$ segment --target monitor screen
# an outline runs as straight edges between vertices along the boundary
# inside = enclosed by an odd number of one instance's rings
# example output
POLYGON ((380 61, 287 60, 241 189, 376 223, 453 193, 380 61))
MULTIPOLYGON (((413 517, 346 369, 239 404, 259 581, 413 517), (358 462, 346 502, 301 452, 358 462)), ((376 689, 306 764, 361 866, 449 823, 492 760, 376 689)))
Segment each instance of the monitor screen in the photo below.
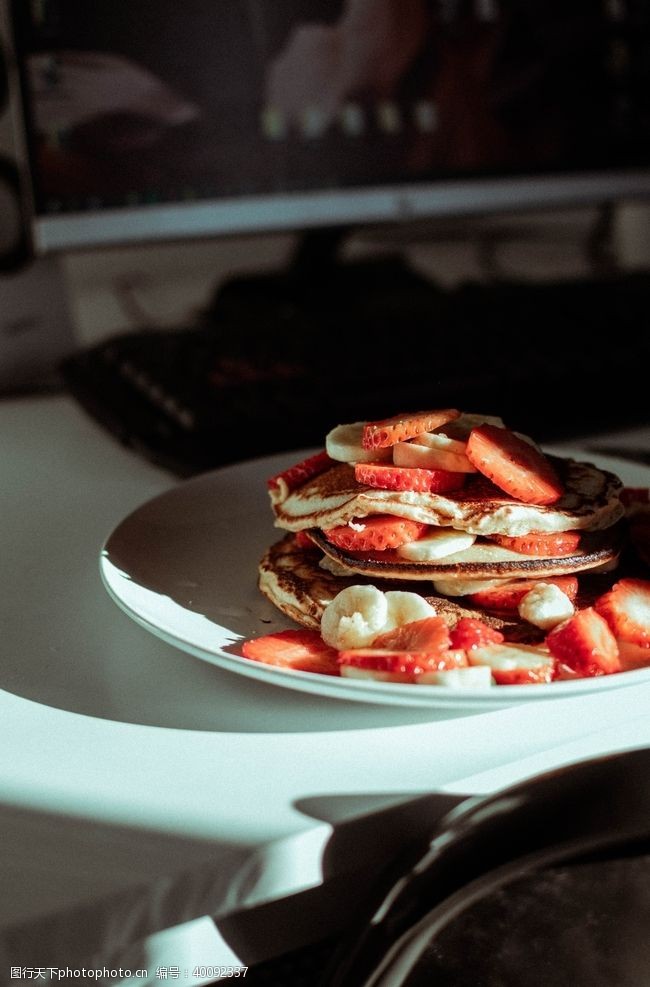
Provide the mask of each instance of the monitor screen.
POLYGON ((63 249, 107 243, 353 224, 610 199, 650 192, 650 2, 644 0, 255 0, 15 0, 15 42, 22 78, 36 249, 63 249))

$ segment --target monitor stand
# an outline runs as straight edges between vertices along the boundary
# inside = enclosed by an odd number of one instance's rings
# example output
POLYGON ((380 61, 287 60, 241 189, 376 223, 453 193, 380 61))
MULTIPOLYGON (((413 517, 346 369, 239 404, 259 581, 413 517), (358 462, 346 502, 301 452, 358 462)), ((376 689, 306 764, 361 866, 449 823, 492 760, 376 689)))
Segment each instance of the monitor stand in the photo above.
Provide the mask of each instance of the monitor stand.
POLYGON ((443 301, 445 294, 431 281, 414 271, 400 254, 383 255, 353 260, 342 259, 342 247, 352 231, 346 227, 331 227, 302 234, 287 266, 282 270, 269 273, 237 276, 219 286, 207 315, 208 321, 218 327, 231 320, 238 320, 243 327, 256 324, 262 333, 266 326, 285 316, 287 321, 303 318, 311 326, 314 346, 319 346, 318 326, 326 321, 328 333, 338 335, 355 329, 358 335, 370 330, 373 334, 392 333, 409 323, 416 331, 422 323, 429 324, 432 313, 443 301))

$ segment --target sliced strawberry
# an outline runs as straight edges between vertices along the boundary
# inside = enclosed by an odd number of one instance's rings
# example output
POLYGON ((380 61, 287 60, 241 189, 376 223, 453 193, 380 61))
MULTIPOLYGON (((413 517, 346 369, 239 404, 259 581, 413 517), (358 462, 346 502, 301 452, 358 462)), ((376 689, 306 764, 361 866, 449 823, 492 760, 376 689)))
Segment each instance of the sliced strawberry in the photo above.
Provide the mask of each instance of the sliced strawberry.
POLYGON ((570 531, 557 533, 541 533, 533 532, 520 536, 491 535, 491 539, 502 547, 531 556, 547 556, 552 557, 572 555, 580 543, 580 532, 570 531))
POLYGON ((467 666, 466 658, 461 652, 443 651, 436 655, 423 652, 374 647, 363 649, 354 649, 340 652, 338 658, 341 674, 355 677, 354 673, 358 671, 363 674, 357 677, 370 677, 397 681, 414 682, 422 674, 467 666))
POLYGON ((607 623, 615 637, 628 643, 650 648, 650 581, 631 578, 627 578, 619 581, 606 593, 595 602, 594 607, 607 623))
POLYGON ((604 618, 594 608, 590 607, 579 611, 572 617, 555 627, 547 636, 546 643, 550 651, 558 661, 573 669, 585 678, 622 671, 616 640, 604 618))
POLYGON ((270 491, 280 493, 284 496, 326 470, 336 464, 324 450, 290 467, 286 470, 268 479, 267 486, 270 491))
POLYGON ((634 670, 650 666, 650 649, 624 641, 618 640, 619 654, 623 670, 634 670))
POLYGON ((526 594, 541 583, 555 584, 573 603, 576 599, 578 590, 578 579, 573 576, 557 576, 539 580, 527 579, 503 581, 503 585, 491 587, 477 592, 470 595, 470 599, 475 605, 490 610, 517 614, 519 605, 526 594))
POLYGON ((305 550, 319 550, 306 531, 300 530, 302 531, 295 532, 294 536, 295 546, 298 548, 305 550))
POLYGON ((427 530, 429 525, 388 515, 372 515, 367 517, 354 520, 351 524, 339 526, 323 531, 327 538, 333 545, 345 551, 381 551, 394 548, 417 539, 427 530))
POLYGON ((412 491, 426 493, 440 493, 457 489, 463 486, 465 479, 465 473, 450 472, 446 470, 398 467, 372 463, 360 463, 355 465, 355 478, 357 482, 374 488, 397 491, 412 491))
POLYGON ((290 629, 246 641, 242 645, 242 653, 245 658, 287 669, 333 675, 338 675, 337 651, 323 642, 319 632, 305 629, 290 629))
POLYGON ((474 428, 470 434, 467 446, 467 455, 471 463, 501 489, 522 502, 543 505, 554 503, 563 495, 563 487, 550 462, 541 452, 508 429, 486 424, 474 428))
POLYGON ((398 442, 405 441, 422 433, 429 432, 461 416, 460 412, 454 409, 444 409, 442 410, 424 411, 399 415, 383 420, 367 423, 363 428, 362 444, 365 449, 376 449, 390 447, 398 442))
POLYGON ((427 655, 440 653, 450 648, 450 637, 447 625, 443 617, 439 616, 432 616, 408 623, 383 633, 373 640, 373 648, 407 651, 426 652, 427 655))
POLYGON ((496 684, 500 686, 517 685, 542 684, 547 684, 555 680, 555 663, 550 661, 546 661, 530 667, 509 669, 511 670, 496 671, 492 670, 492 676, 496 684))
POLYGON ((481 648, 490 644, 498 644, 504 641, 504 635, 495 629, 491 628, 482 621, 474 618, 461 618, 451 633, 451 648, 467 651, 476 648, 481 648))

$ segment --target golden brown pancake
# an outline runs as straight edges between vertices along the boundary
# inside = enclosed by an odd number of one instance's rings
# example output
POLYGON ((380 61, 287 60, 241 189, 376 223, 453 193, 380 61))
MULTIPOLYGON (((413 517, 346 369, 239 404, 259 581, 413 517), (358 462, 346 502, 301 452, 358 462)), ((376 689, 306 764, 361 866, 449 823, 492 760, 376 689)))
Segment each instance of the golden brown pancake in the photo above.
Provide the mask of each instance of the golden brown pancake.
POLYGON ((590 464, 549 457, 564 483, 565 492, 561 499, 550 507, 523 503, 501 492, 478 474, 473 474, 462 489, 444 494, 387 491, 361 485, 354 479, 354 468, 346 463, 337 464, 273 503, 276 526, 290 531, 331 528, 373 514, 388 514, 437 526, 450 527, 479 535, 500 534, 514 536, 535 532, 551 533, 572 530, 594 531, 612 527, 624 514, 618 497, 623 484, 617 477, 590 464))
POLYGON ((606 566, 615 566, 619 558, 623 541, 622 527, 620 523, 604 531, 586 533, 582 536, 580 546, 570 556, 554 557, 527 556, 488 542, 476 542, 468 549, 429 563, 413 563, 402 559, 393 551, 375 552, 373 558, 363 557, 371 553, 348 553, 336 547, 318 530, 309 531, 309 537, 327 556, 353 574, 361 574, 378 580, 395 579, 408 581, 457 578, 468 579, 493 579, 540 578, 578 573, 606 566))

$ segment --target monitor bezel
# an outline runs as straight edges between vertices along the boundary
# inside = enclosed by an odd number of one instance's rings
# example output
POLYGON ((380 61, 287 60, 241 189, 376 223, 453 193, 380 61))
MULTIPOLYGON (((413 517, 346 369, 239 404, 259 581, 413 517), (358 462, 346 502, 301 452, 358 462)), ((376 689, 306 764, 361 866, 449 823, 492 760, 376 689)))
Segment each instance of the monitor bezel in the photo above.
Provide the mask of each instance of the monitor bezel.
POLYGON ((353 227, 428 219, 461 217, 494 213, 581 206, 613 201, 650 197, 650 169, 511 176, 498 179, 479 178, 394 185, 204 200, 193 202, 38 215, 32 216, 32 240, 35 252, 42 253, 147 242, 213 238, 233 235, 278 233, 344 225, 353 227))
MULTIPOLYGON (((221 238, 227 236, 284 233, 331 227, 354 227, 527 211, 537 209, 562 209, 650 197, 650 161, 646 168, 638 165, 532 171, 528 173, 479 174, 413 180, 373 186, 360 185, 326 189, 205 198, 182 202, 144 203, 131 206, 102 206, 80 210, 38 211, 32 173, 35 151, 33 136, 27 121, 31 108, 24 63, 15 55, 20 92, 11 109, 24 151, 22 173, 23 206, 28 217, 31 250, 38 254, 135 244, 221 238)), ((25 29, 27 14, 20 0, 11 0, 10 9, 14 43, 18 42, 25 29)))

